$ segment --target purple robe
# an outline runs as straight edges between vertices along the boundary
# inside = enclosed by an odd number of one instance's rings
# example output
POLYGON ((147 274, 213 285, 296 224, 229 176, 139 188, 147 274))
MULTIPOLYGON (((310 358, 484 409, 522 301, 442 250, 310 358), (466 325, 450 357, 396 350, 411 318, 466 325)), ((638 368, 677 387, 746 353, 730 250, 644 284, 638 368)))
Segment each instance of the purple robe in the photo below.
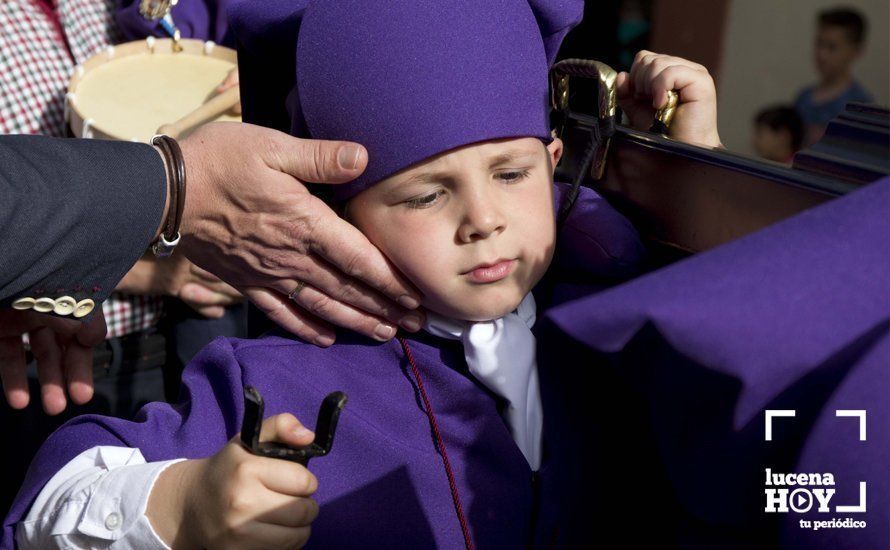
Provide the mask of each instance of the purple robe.
MULTIPOLYGON (((319 480, 320 515, 312 525, 311 548, 462 548, 464 543, 441 458, 436 449, 427 418, 404 353, 396 339, 382 344, 351 332, 340 335, 336 344, 326 350, 275 333, 256 340, 216 339, 191 362, 183 374, 184 391, 178 404, 152 403, 144 407, 134 421, 91 415, 74 419, 55 432, 42 447, 4 524, 2 547, 12 546, 14 524, 23 518, 43 485, 65 464, 81 452, 96 445, 137 446, 149 462, 181 457, 198 458, 214 454, 241 430, 244 385, 258 388, 266 401, 266 416, 290 411, 311 427, 323 398, 331 391, 345 391, 350 399, 341 416, 331 455, 311 461, 310 468, 319 480)), ((546 430, 544 460, 536 479, 499 413, 499 399, 468 374, 461 343, 422 334, 406 335, 430 399, 456 477, 458 492, 477 548, 507 548, 544 547, 560 539, 551 475, 558 466, 548 459, 546 430)), ((633 227, 594 192, 585 189, 560 232, 553 264, 539 287, 558 297, 560 285, 548 283, 565 279, 597 289, 636 274, 644 251, 633 227)), ((555 203, 560 205, 566 186, 558 184, 555 203)))
MULTIPOLYGON (((230 0, 181 0, 171 11, 174 23, 181 33, 182 38, 190 38, 214 41, 225 46, 234 47, 234 39, 227 21, 227 10, 230 0)), ((148 36, 169 37, 158 22, 148 20, 139 13, 140 0, 122 0, 115 12, 115 20, 127 40, 138 40, 148 36)))
MULTIPOLYGON (((633 540, 643 546, 694 548, 881 549, 890 547, 890 204, 890 179, 885 179, 727 245, 693 257, 610 290, 552 309, 539 327, 539 372, 552 460, 560 462, 558 486, 567 489, 562 515, 568 536, 588 531, 592 517, 609 530, 635 533, 633 540), (767 502, 767 489, 835 490, 827 511, 781 512, 767 502), (766 485, 766 468, 772 473, 832 473, 835 485, 766 485), (864 528, 801 527, 800 521, 826 521, 835 518, 867 522, 864 528), (795 410, 795 417, 773 417, 771 441, 766 440, 766 410, 795 410), (837 416, 836 410, 865 410, 866 439, 860 440, 860 418, 837 416), (860 482, 866 482, 865 513, 837 511, 836 507, 860 504, 860 482)), ((799 511, 807 509, 808 494, 792 501, 799 511)))

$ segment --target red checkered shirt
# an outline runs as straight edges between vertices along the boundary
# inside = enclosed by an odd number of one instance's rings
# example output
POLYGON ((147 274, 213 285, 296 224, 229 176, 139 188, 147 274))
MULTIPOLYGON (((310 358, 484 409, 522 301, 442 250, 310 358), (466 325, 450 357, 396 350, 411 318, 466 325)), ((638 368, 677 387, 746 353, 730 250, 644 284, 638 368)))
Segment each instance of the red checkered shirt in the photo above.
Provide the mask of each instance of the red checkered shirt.
MULTIPOLYGON (((67 135, 64 107, 68 81, 76 66, 107 46, 120 41, 120 35, 113 19, 114 0, 0 0, 0 111, 0 133, 42 134, 59 137, 67 135)), ((102 305, 108 327, 108 338, 142 330, 156 324, 162 312, 162 303, 159 297, 127 295, 114 293, 102 305)))

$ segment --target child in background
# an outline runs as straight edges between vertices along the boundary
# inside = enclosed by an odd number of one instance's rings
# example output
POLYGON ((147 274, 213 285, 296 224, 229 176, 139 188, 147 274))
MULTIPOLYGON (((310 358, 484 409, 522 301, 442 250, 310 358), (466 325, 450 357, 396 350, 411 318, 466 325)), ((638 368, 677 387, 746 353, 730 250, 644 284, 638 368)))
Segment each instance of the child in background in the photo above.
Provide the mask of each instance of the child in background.
MULTIPOLYGON (((426 330, 383 343, 350 332, 325 349, 297 341, 279 331, 255 340, 217 339, 190 364, 183 376, 184 392, 179 404, 152 403, 133 421, 94 416, 78 418, 55 433, 40 452, 5 524, 3 544, 9 544, 13 529, 22 547, 120 546, 129 548, 204 547, 295 547, 308 542, 322 548, 521 548, 574 544, 558 529, 564 516, 548 448, 542 420, 547 408, 538 391, 534 322, 562 282, 609 285, 637 274, 643 249, 632 226, 593 191, 584 188, 561 226, 554 219, 569 186, 552 181, 563 147, 548 128, 548 68, 564 35, 581 18, 583 3, 515 0, 321 0, 286 5, 244 0, 231 12, 241 44, 246 117, 256 116, 256 94, 269 92, 289 68, 297 67, 285 100, 295 134, 322 139, 351 139, 367 146, 369 166, 358 180, 332 188, 336 205, 424 295, 426 330), (291 462, 251 455, 239 443, 245 385, 256 387, 265 398, 267 415, 260 439, 305 446, 313 436, 296 418, 313 419, 325 394, 339 390, 349 395, 331 455, 312 461, 309 470, 291 462), (282 68, 280 73, 256 73, 252 56, 282 68)), ((663 98, 667 89, 677 89, 684 106, 684 136, 716 135, 715 92, 710 76, 685 60, 647 53, 618 82, 620 98, 663 98)), ((280 110, 280 104, 261 102, 261 107, 280 110)))
POLYGON ((787 164, 791 164, 794 154, 800 149, 803 138, 803 123, 800 117, 793 108, 786 106, 776 106, 761 110, 756 116, 754 126, 753 146, 758 156, 773 161, 787 164))
POLYGON ((866 23, 864 16, 855 10, 847 8, 836 8, 821 12, 818 16, 816 39, 814 50, 814 58, 819 77, 819 82, 802 90, 796 98, 795 108, 805 124, 804 146, 814 143, 821 137, 828 123, 842 111, 848 102, 872 102, 872 97, 856 80, 853 75, 853 66, 864 50, 866 23))

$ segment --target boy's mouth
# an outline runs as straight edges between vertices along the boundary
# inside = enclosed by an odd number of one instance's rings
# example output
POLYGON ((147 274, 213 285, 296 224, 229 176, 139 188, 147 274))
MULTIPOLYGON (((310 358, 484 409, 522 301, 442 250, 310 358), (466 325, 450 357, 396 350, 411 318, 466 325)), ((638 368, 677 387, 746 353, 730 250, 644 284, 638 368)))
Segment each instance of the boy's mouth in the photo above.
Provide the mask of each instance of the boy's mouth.
POLYGON ((483 263, 462 274, 467 276, 472 282, 479 283, 491 283, 502 279, 506 277, 514 270, 517 260, 515 259, 498 259, 493 262, 483 263))

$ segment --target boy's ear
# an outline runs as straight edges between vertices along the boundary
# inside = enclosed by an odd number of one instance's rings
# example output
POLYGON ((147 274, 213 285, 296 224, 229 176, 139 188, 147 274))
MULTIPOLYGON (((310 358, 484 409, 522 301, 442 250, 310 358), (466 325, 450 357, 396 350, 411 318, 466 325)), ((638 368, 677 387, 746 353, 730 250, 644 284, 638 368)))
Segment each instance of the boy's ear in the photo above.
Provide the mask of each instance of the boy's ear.
POLYGON ((563 142, 558 138, 554 138, 550 144, 546 145, 550 160, 551 168, 554 171, 563 153, 563 142))

